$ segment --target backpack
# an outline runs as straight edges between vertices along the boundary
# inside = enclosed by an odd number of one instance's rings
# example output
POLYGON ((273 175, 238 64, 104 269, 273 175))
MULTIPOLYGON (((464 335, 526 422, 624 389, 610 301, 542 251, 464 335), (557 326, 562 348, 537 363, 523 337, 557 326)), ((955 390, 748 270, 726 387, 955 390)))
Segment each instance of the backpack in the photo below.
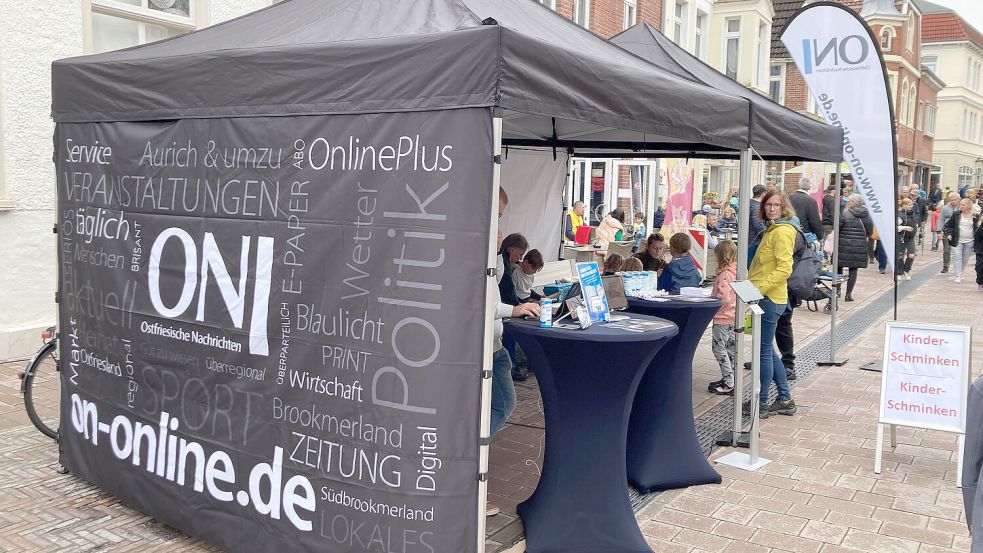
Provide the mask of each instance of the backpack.
POLYGON ((797 233, 793 255, 793 267, 787 283, 789 292, 793 300, 804 300, 811 297, 818 281, 822 265, 809 243, 800 229, 796 229, 797 233))
MULTIPOLYGON (((793 225, 797 234, 793 251, 793 268, 787 282, 788 291, 793 302, 805 300, 811 297, 818 281, 822 263, 801 230, 793 225)), ((748 266, 749 266, 764 234, 763 230, 756 238, 749 248, 748 266)))

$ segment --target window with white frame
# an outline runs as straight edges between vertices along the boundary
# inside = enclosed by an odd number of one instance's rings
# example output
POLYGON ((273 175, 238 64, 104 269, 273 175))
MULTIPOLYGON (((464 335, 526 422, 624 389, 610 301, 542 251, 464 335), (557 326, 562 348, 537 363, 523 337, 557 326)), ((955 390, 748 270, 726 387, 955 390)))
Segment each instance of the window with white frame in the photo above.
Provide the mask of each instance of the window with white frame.
POLYGON ((820 115, 820 111, 819 106, 812 94, 807 94, 808 99, 807 104, 806 111, 811 114, 816 115, 820 115))
POLYGON ((938 68, 939 56, 923 56, 921 59, 921 65, 922 65, 934 73, 938 74, 938 68))
POLYGON ((637 0, 624 0, 624 6, 623 29, 627 29, 635 24, 637 19, 637 0))
POLYGON ((969 113, 967 109, 963 109, 962 127, 961 138, 966 139, 969 131, 969 113))
POLYGON ((757 58, 755 82, 757 86, 764 88, 766 71, 768 66, 770 41, 768 30, 768 26, 763 22, 759 22, 757 41, 757 58))
POLYGON ((933 104, 927 103, 925 109, 925 113, 923 123, 923 129, 926 136, 934 136, 936 128, 936 120, 937 106, 933 104))
POLYGON ((680 46, 686 48, 686 39, 685 35, 686 29, 686 20, 687 6, 686 2, 675 0, 673 7, 672 24, 673 32, 672 41, 680 46))
POLYGON ((538 0, 540 4, 552 10, 556 10, 556 0, 538 0))
POLYGON ((199 0, 91 0, 87 3, 84 39, 85 52, 90 53, 98 53, 147 43, 187 33, 196 29, 201 22, 198 13, 200 9, 199 0))
MULTIPOLYGON (((897 87, 897 73, 888 72, 891 97, 892 102, 895 102, 898 94, 897 87)), ((897 110, 895 110, 895 116, 897 116, 897 110)))
POLYGON ((924 118, 925 103, 919 101, 918 105, 917 110, 914 121, 914 125, 915 129, 921 131, 924 118))
POLYGON ((709 19, 708 15, 705 12, 697 11, 694 38, 694 55, 695 55, 702 60, 706 61, 707 39, 707 27, 709 19))
POLYGON ((785 72, 785 63, 770 63, 769 82, 769 96, 772 101, 780 104, 784 104, 785 72))
POLYGON ((978 90, 980 85, 980 76, 983 71, 983 64, 972 57, 968 59, 966 87, 974 90, 978 90))
POLYGON ((572 15, 572 21, 577 24, 585 28, 589 28, 589 0, 573 0, 572 15))
POLYGON ((738 75, 740 55, 740 43, 741 21, 741 17, 727 17, 724 22, 724 72, 730 78, 736 80, 738 75))
POLYGON ((897 119, 899 123, 908 125, 908 108, 909 86, 907 78, 904 78, 901 85, 900 100, 898 106, 898 115, 897 119))
POLYGON ((914 42, 914 38, 917 33, 916 21, 915 19, 914 12, 909 12, 906 34, 906 52, 913 52, 914 42))
POLYGON ((915 118, 915 112, 917 96, 917 84, 913 83, 910 88, 909 92, 908 121, 909 126, 914 126, 915 118))
POLYGON ((892 48, 893 41, 896 35, 893 27, 889 26, 885 26, 881 29, 880 36, 880 44, 882 51, 889 52, 892 48))
POLYGON ((973 170, 970 166, 966 165, 960 165, 957 170, 957 187, 961 188, 964 186, 973 186, 973 170))

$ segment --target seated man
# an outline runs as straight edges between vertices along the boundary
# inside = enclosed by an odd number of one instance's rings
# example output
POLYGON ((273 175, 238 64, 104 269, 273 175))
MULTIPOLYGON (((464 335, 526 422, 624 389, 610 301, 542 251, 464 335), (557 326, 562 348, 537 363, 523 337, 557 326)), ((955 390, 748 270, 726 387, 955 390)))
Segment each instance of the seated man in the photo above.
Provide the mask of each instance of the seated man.
POLYGON ((685 233, 678 233, 669 238, 669 250, 672 258, 658 278, 658 287, 662 290, 666 290, 671 294, 679 294, 682 287, 695 287, 699 285, 702 279, 692 259, 688 253, 691 247, 691 241, 689 235, 685 233))

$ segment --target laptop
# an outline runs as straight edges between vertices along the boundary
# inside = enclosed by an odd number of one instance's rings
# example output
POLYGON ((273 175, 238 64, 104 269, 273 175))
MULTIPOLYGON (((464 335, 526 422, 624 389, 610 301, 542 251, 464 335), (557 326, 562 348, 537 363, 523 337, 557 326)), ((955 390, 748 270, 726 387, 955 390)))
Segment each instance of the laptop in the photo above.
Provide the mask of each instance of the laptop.
POLYGON ((620 311, 628 309, 628 303, 622 276, 617 275, 611 276, 602 276, 602 282, 609 310, 611 313, 609 321, 627 320, 630 317, 623 315, 616 315, 612 313, 615 311, 620 311))
POLYGON ((552 312, 554 322, 568 314, 569 310, 568 304, 566 300, 576 298, 582 295, 580 284, 579 282, 574 282, 569 288, 558 293, 557 297, 553 300, 554 304, 553 313, 552 312))

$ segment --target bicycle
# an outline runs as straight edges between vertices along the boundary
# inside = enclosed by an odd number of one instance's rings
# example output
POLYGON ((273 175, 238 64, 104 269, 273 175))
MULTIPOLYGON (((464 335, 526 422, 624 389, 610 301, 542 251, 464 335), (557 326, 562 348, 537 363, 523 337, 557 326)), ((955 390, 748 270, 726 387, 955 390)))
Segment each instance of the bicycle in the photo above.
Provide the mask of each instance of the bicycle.
POLYGON ((18 374, 21 379, 21 392, 24 397, 25 406, 29 419, 40 432, 57 441, 59 436, 60 416, 60 401, 61 389, 60 364, 57 335, 54 327, 50 327, 41 333, 43 344, 28 362, 24 371, 18 374), (54 396, 54 402, 50 401, 50 396, 54 396), (48 397, 40 399, 42 394, 48 397))

